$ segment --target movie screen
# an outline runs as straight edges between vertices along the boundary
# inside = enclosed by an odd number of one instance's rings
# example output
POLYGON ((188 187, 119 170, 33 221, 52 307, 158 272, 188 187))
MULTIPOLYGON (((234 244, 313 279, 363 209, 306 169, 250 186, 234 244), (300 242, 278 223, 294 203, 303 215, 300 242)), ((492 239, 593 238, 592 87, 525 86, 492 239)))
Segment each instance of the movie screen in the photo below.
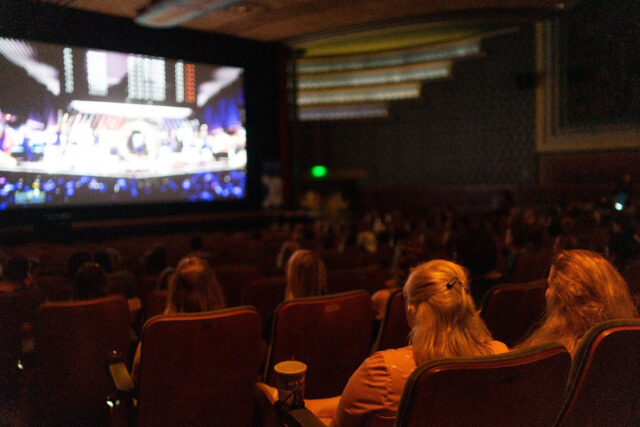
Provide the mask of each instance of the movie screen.
POLYGON ((22 208, 170 202, 209 202, 226 199, 242 199, 245 195, 247 163, 243 69, 135 54, 65 46, 0 37, 0 210, 14 210, 22 208))

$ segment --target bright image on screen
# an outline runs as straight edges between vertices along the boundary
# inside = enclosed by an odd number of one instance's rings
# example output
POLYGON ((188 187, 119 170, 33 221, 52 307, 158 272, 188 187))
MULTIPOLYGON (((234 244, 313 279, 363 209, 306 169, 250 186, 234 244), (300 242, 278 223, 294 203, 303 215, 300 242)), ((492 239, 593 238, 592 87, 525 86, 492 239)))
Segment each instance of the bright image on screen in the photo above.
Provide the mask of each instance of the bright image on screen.
POLYGON ((0 210, 35 206, 102 205, 111 203, 206 202, 224 199, 242 199, 245 193, 247 162, 243 73, 241 68, 203 64, 157 57, 48 44, 0 37, 0 210))

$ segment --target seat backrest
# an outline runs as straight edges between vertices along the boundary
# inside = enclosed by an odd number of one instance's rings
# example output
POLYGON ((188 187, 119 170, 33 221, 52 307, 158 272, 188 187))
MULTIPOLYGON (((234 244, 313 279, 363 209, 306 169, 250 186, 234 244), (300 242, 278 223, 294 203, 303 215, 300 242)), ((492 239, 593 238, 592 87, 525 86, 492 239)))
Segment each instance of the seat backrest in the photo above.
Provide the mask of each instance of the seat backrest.
POLYGON ((261 324, 259 314, 252 307, 237 307, 208 312, 162 315, 151 318, 144 326, 142 334, 139 391, 138 426, 172 425, 197 426, 223 425, 234 426, 251 426, 254 403, 253 386, 259 377, 261 324))
POLYGON ((528 249, 521 253, 517 259, 510 280, 515 283, 525 283, 541 279, 547 276, 555 255, 553 250, 551 248, 543 247, 542 248, 528 249))
POLYGON ((25 335, 23 331, 23 324, 27 323, 32 324, 35 319, 35 314, 37 307, 43 300, 43 296, 39 293, 27 291, 19 291, 8 293, 0 292, 0 397, 17 397, 19 385, 20 371, 18 367, 18 362, 22 357, 22 342, 25 335))
POLYGON ((307 371, 305 397, 314 398, 335 396, 340 394, 352 374, 369 353, 371 341, 373 316, 372 305, 369 294, 364 291, 353 291, 340 294, 291 300, 283 302, 276 309, 264 377, 269 384, 276 385, 273 367, 276 363, 286 360, 297 360, 307 364, 307 371))
POLYGON ((107 366, 113 351, 117 351, 127 362, 129 358, 130 333, 128 304, 120 294, 103 298, 84 301, 46 303, 41 305, 36 312, 35 339, 35 403, 37 407, 32 413, 39 418, 38 423, 45 425, 86 425, 100 423, 109 415, 106 399, 113 389, 107 366))
POLYGON ((409 334, 411 330, 407 320, 405 306, 405 300, 403 294, 402 289, 397 289, 391 293, 387 302, 385 313, 380 326, 377 337, 372 349, 373 352, 391 348, 400 348, 408 345, 409 341, 409 334))
POLYGON ((629 263, 625 268, 622 274, 625 280, 628 284, 632 294, 640 294, 640 261, 635 260, 629 263))
POLYGON ((365 290, 372 294, 376 291, 383 288, 386 276, 383 268, 377 264, 369 265, 369 266, 329 270, 327 274, 327 287, 329 293, 338 293, 361 289, 365 290))
POLYGON ((492 334, 494 339, 504 342, 509 348, 525 338, 534 325, 543 318, 546 306, 545 294, 548 282, 544 279, 524 284, 503 284, 495 286, 488 291, 484 300, 481 315, 492 334))
POLYGON ((284 300, 286 285, 286 277, 272 277, 270 278, 257 279, 252 281, 244 288, 241 300, 242 305, 250 305, 255 307, 263 320, 267 319, 275 310, 280 303, 284 300))
POLYGON ((552 343, 498 355, 473 358, 447 359, 434 360, 419 367, 410 376, 403 393, 398 411, 396 426, 492 426, 551 426, 558 414, 571 364, 571 357, 564 347, 552 343))
POLYGON ((576 352, 568 385, 567 396, 558 422, 560 426, 608 425, 615 426, 640 426, 640 318, 631 320, 611 320, 598 325, 585 334, 576 352))
POLYGON ((231 264, 229 265, 220 265, 214 266, 214 271, 219 282, 224 292, 228 306, 240 305, 241 297, 244 288, 252 281, 265 277, 265 272, 262 265, 252 264, 231 264))
POLYGON ((156 290, 149 293, 145 299, 144 312, 144 321, 145 321, 156 315, 163 314, 166 308, 169 295, 169 290, 156 290))

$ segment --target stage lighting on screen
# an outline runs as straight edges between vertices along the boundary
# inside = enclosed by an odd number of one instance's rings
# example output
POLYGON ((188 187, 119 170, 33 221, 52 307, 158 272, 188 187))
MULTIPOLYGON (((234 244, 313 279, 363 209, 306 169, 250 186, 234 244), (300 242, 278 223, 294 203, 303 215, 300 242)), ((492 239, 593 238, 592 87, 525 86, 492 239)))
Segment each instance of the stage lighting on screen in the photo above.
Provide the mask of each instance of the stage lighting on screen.
POLYGON ((247 181, 247 150, 245 120, 244 72, 243 68, 190 62, 185 60, 59 45, 0 37, 0 73, 3 77, 0 101, 0 210, 16 210, 21 208, 198 202, 245 198, 247 181))

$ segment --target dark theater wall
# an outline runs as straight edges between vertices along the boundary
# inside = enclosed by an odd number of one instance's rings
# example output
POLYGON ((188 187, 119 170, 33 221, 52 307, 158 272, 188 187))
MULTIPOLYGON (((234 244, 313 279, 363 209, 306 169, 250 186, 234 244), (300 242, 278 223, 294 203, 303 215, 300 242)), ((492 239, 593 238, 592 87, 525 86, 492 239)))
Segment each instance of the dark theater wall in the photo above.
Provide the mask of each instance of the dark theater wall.
POLYGON ((400 201, 420 201, 420 192, 434 186, 478 185, 482 186, 528 184, 536 183, 536 161, 534 135, 534 33, 532 25, 524 25, 519 32, 485 40, 482 45, 487 56, 456 62, 451 79, 424 84, 422 100, 396 102, 392 105, 390 118, 384 119, 297 123, 294 134, 299 176, 303 176, 307 165, 314 163, 325 163, 333 171, 361 169, 368 171, 369 177, 360 182, 361 188, 368 197, 395 194, 400 201))

